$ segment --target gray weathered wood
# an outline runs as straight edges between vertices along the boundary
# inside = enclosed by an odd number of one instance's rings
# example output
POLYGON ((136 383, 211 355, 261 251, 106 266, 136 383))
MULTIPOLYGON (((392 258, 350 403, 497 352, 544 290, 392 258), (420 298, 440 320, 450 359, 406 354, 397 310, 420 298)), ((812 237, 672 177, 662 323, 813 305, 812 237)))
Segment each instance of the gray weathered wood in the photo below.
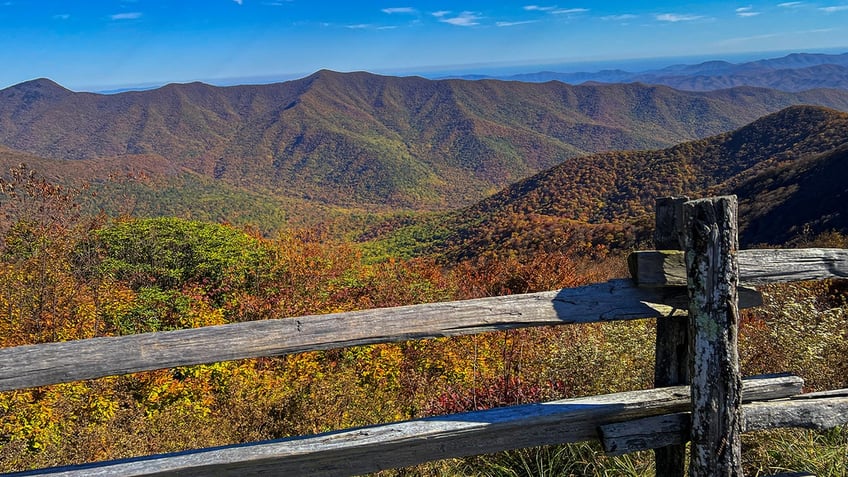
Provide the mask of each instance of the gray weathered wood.
MULTIPOLYGON (((848 249, 764 249, 742 250, 738 252, 739 280, 741 285, 752 286, 773 283, 834 278, 848 278, 848 249)), ((641 286, 650 287, 677 286, 686 285, 686 272, 683 253, 675 250, 634 251, 627 259, 632 278, 641 286)))
POLYGON ((810 399, 824 397, 848 397, 848 388, 839 389, 807 393, 801 395, 793 396, 793 399, 810 399))
MULTIPOLYGON (((481 454, 526 447, 584 441, 598 439, 598 426, 608 423, 686 410, 690 405, 688 386, 636 391, 526 405, 409 421, 275 441, 256 443, 73 467, 35 471, 24 475, 48 475, 69 477, 126 476, 154 475, 163 476, 251 476, 255 475, 340 476, 356 475, 441 459, 481 454)), ((753 399, 764 399, 780 390, 799 387, 799 377, 746 379, 744 393, 753 399)))
POLYGON ((692 411, 691 448, 689 475, 693 477, 726 476, 742 476, 741 441, 741 383, 737 345, 738 323, 738 306, 737 289, 739 273, 736 257, 738 247, 737 224, 737 201, 735 195, 688 202, 684 204, 684 227, 683 232, 688 286, 690 298, 690 335, 692 342, 692 411))
POLYGON ((658 198, 655 203, 655 219, 654 242, 655 247, 659 250, 680 250, 682 245, 683 204, 690 199, 684 196, 678 197, 668 197, 658 198))
POLYGON ((841 396, 837 397, 823 397, 782 401, 750 403, 743 406, 743 431, 751 431, 781 427, 791 427, 821 430, 848 424, 848 397, 841 396))
MULTIPOLYGON (((655 347, 655 387, 662 387, 689 384, 689 325, 688 316, 671 317, 657 321, 655 347)), ((683 204, 689 200, 685 197, 668 197, 656 200, 655 219, 654 245, 657 250, 677 250, 681 248, 681 237, 683 225, 683 204)), ((679 443, 669 443, 669 446, 658 446, 655 450, 655 476, 684 477, 686 468, 686 445, 679 443)))
MULTIPOLYGON (((796 400, 748 403, 742 405, 742 432, 748 432, 766 429, 791 427, 821 430, 848 424, 848 397, 821 397, 796 400)), ((610 455, 620 455, 657 448, 663 446, 684 444, 689 438, 691 415, 687 412, 655 416, 627 422, 604 425, 600 427, 604 449, 610 455)))
POLYGON ((677 291, 641 289, 633 285, 631 280, 614 280, 606 283, 556 291, 312 316, 240 323, 194 329, 116 337, 105 337, 61 343, 53 343, 0 349, 0 391, 16 389, 157 369, 247 358, 270 356, 359 345, 468 334, 525 327, 662 317, 686 313, 685 296, 676 296, 677 291))
MULTIPOLYGON (((606 452, 611 455, 620 455, 632 452, 686 444, 689 440, 691 417, 691 413, 685 412, 643 418, 632 421, 614 423, 600 426, 601 442, 606 452)), ((800 377, 789 375, 763 375, 743 379, 742 401, 779 399, 798 396, 802 390, 804 382, 800 377), (761 393, 752 393, 749 385, 753 382, 773 382, 773 386, 761 393)))
MULTIPOLYGON (((602 447, 607 455, 613 456, 654 449, 658 450, 663 448, 683 446, 688 442, 691 429, 691 415, 688 411, 644 418, 632 421, 603 425, 599 427, 602 447)), ((657 475, 662 475, 658 470, 657 475)))

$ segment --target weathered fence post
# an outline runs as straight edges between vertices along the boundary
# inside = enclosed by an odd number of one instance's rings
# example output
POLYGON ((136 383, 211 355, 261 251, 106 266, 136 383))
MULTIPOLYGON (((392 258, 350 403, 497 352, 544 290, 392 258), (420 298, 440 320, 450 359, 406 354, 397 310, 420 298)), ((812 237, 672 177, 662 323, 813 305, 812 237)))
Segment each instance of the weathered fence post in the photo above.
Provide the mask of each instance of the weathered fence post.
POLYGON ((694 201, 684 203, 684 243, 690 300, 690 336, 692 340, 692 415, 690 476, 741 476, 741 380, 737 348, 738 314, 737 292, 738 274, 737 201, 735 195, 694 201))
MULTIPOLYGON (((689 369, 689 317, 668 317, 657 320, 656 328, 655 369, 655 387, 663 387, 687 384, 690 382, 689 369)), ((688 201, 688 197, 666 197, 657 199, 654 241, 656 250, 681 250, 681 236, 683 228, 683 204, 688 201)), ((656 476, 685 476, 686 443, 655 449, 656 476)))

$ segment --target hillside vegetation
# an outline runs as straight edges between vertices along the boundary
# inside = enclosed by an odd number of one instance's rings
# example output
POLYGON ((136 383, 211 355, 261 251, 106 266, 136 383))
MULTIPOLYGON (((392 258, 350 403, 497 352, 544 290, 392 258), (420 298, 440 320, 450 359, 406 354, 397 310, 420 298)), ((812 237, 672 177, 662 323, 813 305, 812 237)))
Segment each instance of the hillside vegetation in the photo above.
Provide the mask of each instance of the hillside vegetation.
POLYGON ((574 158, 594 152, 659 148, 728 131, 793 104, 815 104, 848 111, 848 91, 826 90, 791 93, 745 87, 705 93, 680 92, 667 87, 632 84, 572 86, 556 82, 537 84, 497 81, 428 80, 416 77, 398 78, 368 74, 321 71, 302 79, 271 85, 216 87, 199 83, 169 85, 155 90, 108 95, 72 92, 44 78, 0 90, 0 145, 56 162, 63 176, 105 181, 111 166, 145 169, 156 178, 190 173, 251 192, 345 207, 386 206, 416 209, 447 209, 471 204, 518 180, 574 158), (85 168, 68 164, 85 159, 85 168))
POLYGON ((740 195, 744 212, 741 216, 742 243, 783 243, 798 235, 805 225, 813 236, 832 229, 844 230, 844 198, 848 187, 841 179, 844 152, 848 139, 848 114, 822 108, 798 106, 769 115, 735 131, 661 150, 612 152, 573 159, 515 184, 468 208, 394 228, 386 226, 387 232, 375 232, 383 238, 373 246, 415 254, 441 253, 451 258, 513 253, 526 254, 569 247, 609 246, 632 247, 637 241, 650 239, 651 215, 655 198, 673 195, 698 196, 733 193, 740 195))
MULTIPOLYGON (((768 242, 846 248, 848 121, 847 93, 828 89, 796 95, 748 87, 698 94, 640 85, 581 86, 489 81, 435 81, 322 71, 302 80, 274 85, 218 88, 196 83, 110 96, 71 92, 44 79, 0 90, 0 270, 0 343, 2 347, 557 289, 626 276, 624 252, 649 242, 654 198, 665 195, 739 194, 743 246, 768 242)), ((514 404, 651 387, 653 383, 654 324, 650 319, 630 322, 534 329, 341 349, 171 369, 0 393, 0 471, 13 471, 317 433, 358 426, 514 404)), ((763 287, 764 306, 742 312, 739 335, 743 375, 791 371, 805 378, 808 391, 848 387, 848 289, 842 280, 763 287)), ((654 463, 650 453, 611 459, 587 444, 502 453, 385 472, 381 475, 650 475, 654 463)), ((745 437, 745 472, 752 476, 790 470, 837 476, 848 466, 848 431, 840 428, 826 432, 779 431, 745 437)))
MULTIPOLYGON (((362 425, 513 404, 650 387, 652 383, 653 321, 644 321, 500 332, 457 338, 406 342, 178 368, 4 393, 0 393, 0 469, 6 471, 126 457, 314 433, 362 425)), ((25 170, 16 170, 2 184, 5 225, 0 244, 0 338, 5 346, 213 325, 224 323, 544 290, 606 280, 622 273, 624 259, 599 251, 591 260, 562 250, 523 258, 493 256, 481 261, 459 261, 446 268, 431 259, 389 260, 369 265, 351 244, 315 240, 305 235, 288 235, 272 240, 230 226, 170 218, 149 219, 93 217, 82 214, 74 198, 85 192, 66 189, 25 170)), ((848 369, 838 357, 847 354, 844 282, 825 282, 766 288, 766 306, 743 315, 741 329, 743 373, 793 371, 804 377, 810 390, 845 387, 848 369)), ((586 444, 440 462, 387 475, 511 475, 532 464, 533 472, 566 472, 578 475, 649 474, 653 461, 647 454, 608 459, 596 447, 586 444)), ((845 466, 846 433, 840 429, 826 433, 780 433, 746 439, 746 472, 811 469, 823 475, 845 466), (809 458, 814 449, 834 449, 832 453, 809 458)), ((830 234, 828 245, 847 246, 845 235, 830 234)))

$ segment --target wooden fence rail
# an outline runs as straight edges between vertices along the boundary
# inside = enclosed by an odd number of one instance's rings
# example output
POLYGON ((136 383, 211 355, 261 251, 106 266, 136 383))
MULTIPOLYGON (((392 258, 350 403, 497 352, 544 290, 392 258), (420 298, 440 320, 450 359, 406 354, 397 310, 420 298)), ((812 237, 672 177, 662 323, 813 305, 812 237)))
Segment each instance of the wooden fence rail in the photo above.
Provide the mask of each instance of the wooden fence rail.
MULTIPOLYGON (((105 463, 95 467, 79 466, 31 472, 17 475, 47 475, 56 477, 169 475, 190 476, 214 475, 219 476, 280 475, 303 476, 350 476, 440 459, 495 452, 525 447, 595 440, 599 439, 598 428, 603 424, 684 411, 690 408, 690 392, 686 385, 516 406, 367 427, 312 436, 194 451, 105 463)), ((799 393, 804 382, 797 376, 754 378, 746 381, 743 393, 747 400, 755 401, 788 397, 799 393)))
POLYGON ((738 282, 754 284, 848 276, 848 251, 828 249, 736 251, 736 197, 694 201, 675 197, 658 201, 656 246, 661 251, 637 252, 628 259, 634 279, 540 293, 251 322, 183 330, 0 349, 0 391, 11 390, 156 369, 352 346, 467 334, 526 327, 651 318, 657 318, 657 389, 573 399, 423 419, 295 438, 23 473, 14 475, 351 475, 436 460, 532 446, 600 439, 609 453, 657 448, 657 475, 685 475, 685 441, 692 441, 691 475, 740 475, 739 432, 773 426, 830 427, 848 423, 848 391, 840 390, 809 398, 742 404, 742 400, 758 401, 797 396, 801 389, 801 379, 783 376, 739 381, 735 333, 739 308, 761 304, 757 290, 738 287, 738 282), (663 249, 686 249, 682 253, 663 249), (714 408, 720 400, 728 404, 714 408))
POLYGON ((687 301, 685 289, 668 292, 637 287, 629 280, 615 280, 606 283, 556 291, 331 314, 238 323, 200 328, 114 337, 102 337, 75 341, 24 346, 0 349, 0 391, 25 388, 142 371, 239 359, 273 356, 351 346, 470 334, 526 327, 665 317, 677 314, 684 315, 687 301))

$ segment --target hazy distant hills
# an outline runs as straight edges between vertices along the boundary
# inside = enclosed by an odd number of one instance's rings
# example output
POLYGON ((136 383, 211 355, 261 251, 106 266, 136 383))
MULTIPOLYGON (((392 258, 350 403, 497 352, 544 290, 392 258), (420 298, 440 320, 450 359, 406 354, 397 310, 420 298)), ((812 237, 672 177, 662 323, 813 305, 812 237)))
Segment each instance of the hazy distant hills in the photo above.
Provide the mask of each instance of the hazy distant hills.
POLYGON ((199 83, 169 85, 155 90, 106 95, 72 92, 48 80, 36 80, 0 90, 0 145, 55 162, 68 173, 92 176, 117 167, 119 171, 141 169, 151 176, 190 178, 193 183, 221 184, 253 195, 347 207, 401 207, 417 209, 443 209, 470 204, 522 178, 586 154, 614 150, 655 149, 724 132, 791 105, 812 104, 848 111, 848 91, 826 89, 795 93, 747 87, 710 92, 681 92, 668 87, 627 84, 573 86, 556 82, 540 84, 496 81, 432 80, 322 71, 300 80, 268 85, 216 87, 199 83))
POLYGON ((784 242, 798 235, 804 224, 809 224, 810 232, 818 233, 832 229, 848 230, 848 182, 848 114, 820 107, 798 106, 765 117, 734 131, 660 150, 603 153, 574 159, 515 184, 472 206, 427 222, 421 222, 395 232, 389 241, 406 236, 429 237, 430 243, 418 251, 443 253, 455 258, 481 254, 535 251, 591 242, 621 245, 637 239, 639 220, 650 226, 655 198, 670 195, 700 196, 732 193, 739 194, 741 205, 740 219, 742 244, 784 242))
MULTIPOLYGON (((666 85, 680 90, 695 91, 710 91, 741 86, 747 86, 771 88, 789 92, 796 92, 819 88, 831 88, 848 89, 848 53, 837 55, 798 53, 783 57, 736 64, 723 61, 711 61, 693 65, 674 65, 662 69, 643 72, 629 72, 621 70, 607 70, 595 72, 561 73, 548 71, 536 73, 513 75, 499 79, 530 82, 560 81, 571 84, 579 84, 589 82, 614 83, 636 83, 666 85)), ((475 79, 485 78, 476 75, 475 79)))

